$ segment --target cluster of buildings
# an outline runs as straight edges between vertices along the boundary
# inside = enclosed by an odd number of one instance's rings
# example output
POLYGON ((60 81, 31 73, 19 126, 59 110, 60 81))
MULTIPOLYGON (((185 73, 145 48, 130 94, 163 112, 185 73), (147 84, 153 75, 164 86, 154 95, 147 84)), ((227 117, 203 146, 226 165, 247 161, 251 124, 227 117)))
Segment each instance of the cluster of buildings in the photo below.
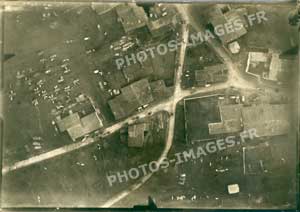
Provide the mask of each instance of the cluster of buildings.
POLYGON ((215 33, 224 45, 228 46, 232 53, 238 53, 240 48, 238 43, 236 40, 248 33, 246 28, 248 25, 247 19, 245 18, 247 14, 247 10, 244 8, 233 9, 228 5, 215 5, 208 10, 207 17, 207 22, 213 27, 214 35, 215 33))
MULTIPOLYGON (((289 109, 287 104, 264 104, 245 106, 242 104, 218 104, 215 114, 216 118, 207 121, 206 129, 208 133, 206 138, 199 134, 189 135, 190 129, 195 129, 199 128, 198 123, 193 118, 198 114, 194 112, 199 110, 197 103, 202 99, 198 98, 185 99, 185 113, 186 115, 185 124, 187 135, 187 142, 202 141, 209 139, 217 138, 224 135, 239 133, 243 131, 249 131, 255 129, 258 137, 270 137, 287 134, 289 132, 290 124, 289 109), (187 113, 193 113, 192 116, 187 113), (186 107, 187 103, 189 107, 186 107)), ((200 111, 197 117, 201 117, 200 111)))
POLYGON ((256 105, 245 107, 239 103, 235 105, 220 105, 219 109, 221 121, 216 123, 208 123, 209 133, 212 135, 224 134, 237 133, 243 131, 248 131, 254 129, 256 130, 256 134, 260 137, 265 137, 281 135, 288 133, 290 124, 289 121, 289 113, 288 106, 284 104, 272 105, 274 104, 266 104, 256 105))
POLYGON ((149 144, 153 143, 154 142, 158 142, 153 138, 158 134, 167 128, 166 114, 162 113, 158 113, 153 116, 154 117, 144 119, 142 122, 135 123, 130 125, 126 128, 124 128, 121 132, 121 141, 127 143, 128 147, 137 148, 142 148, 149 144))
POLYGON ((56 116, 55 121, 55 123, 58 129, 61 133, 67 133, 73 141, 75 141, 84 137, 97 130, 98 130, 103 127, 103 123, 101 119, 95 110, 90 110, 85 113, 80 112, 82 111, 75 110, 71 110, 67 113, 69 114, 60 115, 56 116))
MULTIPOLYGON (((225 155, 236 155, 239 162, 234 166, 240 166, 236 169, 228 165, 222 165, 221 173, 227 172, 224 176, 230 176, 229 184, 227 184, 227 190, 229 194, 234 195, 240 193, 240 185, 243 185, 242 189, 245 190, 243 183, 238 177, 247 177, 246 180, 251 180, 254 175, 257 178, 271 174, 277 173, 282 168, 284 163, 288 160, 286 152, 278 154, 277 153, 283 151, 277 140, 282 140, 286 142, 287 137, 282 138, 281 136, 286 135, 290 133, 290 111, 287 104, 263 104, 247 106, 240 104, 226 104, 220 103, 213 109, 214 113, 204 114, 213 111, 211 110, 201 111, 197 105, 201 105, 205 101, 204 108, 213 107, 214 101, 210 106, 207 100, 217 96, 210 96, 205 99, 201 98, 190 98, 185 100, 185 128, 187 142, 192 143, 199 142, 200 145, 204 144, 213 140, 217 141, 218 139, 244 132, 255 131, 255 135, 258 136, 255 140, 248 144, 242 146, 242 154, 236 154, 236 150, 232 150, 225 151, 225 155), (199 126, 199 122, 205 123, 199 126), (195 132, 200 130, 200 133, 195 132)), ((238 141, 236 144, 239 145, 238 141)))
POLYGON ((132 114, 137 111, 141 111, 142 110, 155 100, 155 96, 163 95, 165 93, 169 93, 169 89, 165 85, 163 80, 154 81, 149 83, 148 79, 145 78, 134 82, 122 88, 121 89, 121 93, 117 96, 109 101, 108 103, 116 120, 124 118, 132 114))
POLYGON ((248 57, 247 61, 246 72, 247 73, 260 79, 262 78, 263 79, 276 82, 276 81, 280 82, 284 82, 288 79, 283 76, 285 75, 289 75, 295 69, 297 62, 296 58, 294 57, 285 57, 280 53, 271 51, 266 49, 267 50, 256 51, 252 51, 248 53, 248 57))
POLYGON ((169 31, 173 29, 174 25, 176 22, 173 15, 169 15, 165 8, 157 5, 157 4, 151 9, 150 14, 151 17, 149 18, 142 7, 140 7, 135 4, 122 4, 116 7, 116 12, 118 17, 118 21, 120 21, 126 34, 139 33, 137 32, 147 31, 151 33, 151 35, 155 37, 160 36, 169 31), (152 17, 156 17, 155 19, 152 17))

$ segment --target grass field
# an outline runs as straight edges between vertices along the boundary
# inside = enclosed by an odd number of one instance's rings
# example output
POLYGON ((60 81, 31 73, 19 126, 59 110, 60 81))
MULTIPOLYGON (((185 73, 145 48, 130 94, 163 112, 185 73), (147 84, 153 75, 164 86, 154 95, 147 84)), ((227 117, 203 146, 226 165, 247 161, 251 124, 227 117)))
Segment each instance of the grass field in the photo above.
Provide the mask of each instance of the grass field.
POLYGON ((40 206, 45 207, 98 207, 114 194, 124 189, 134 182, 131 178, 128 182, 118 183, 110 187, 106 176, 116 172, 122 172, 157 159, 163 150, 167 127, 168 114, 164 113, 160 113, 146 118, 150 122, 152 138, 153 142, 149 143, 143 148, 128 148, 127 143, 120 140, 120 132, 117 132, 102 140, 96 143, 79 150, 70 153, 26 168, 9 173, 2 178, 2 207, 36 207, 40 206), (158 130, 159 120, 157 115, 162 115, 165 123, 165 128, 158 130))

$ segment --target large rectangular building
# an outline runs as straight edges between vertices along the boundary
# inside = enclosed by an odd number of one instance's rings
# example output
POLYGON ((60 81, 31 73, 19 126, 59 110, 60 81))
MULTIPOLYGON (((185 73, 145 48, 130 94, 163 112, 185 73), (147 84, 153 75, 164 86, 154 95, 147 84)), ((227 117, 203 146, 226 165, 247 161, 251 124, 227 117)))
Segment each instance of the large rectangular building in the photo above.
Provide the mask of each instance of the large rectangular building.
POLYGON ((148 124, 150 123, 138 123, 140 124, 130 125, 128 128, 128 146, 131 147, 143 147, 145 144, 145 138, 146 134, 149 130, 150 125, 148 124))
POLYGON ((125 32, 128 33, 129 33, 141 28, 146 27, 148 19, 146 14, 143 8, 138 6, 135 4, 121 4, 115 8, 118 16, 118 19, 121 23, 125 32))
POLYGON ((287 105, 282 104, 278 105, 268 104, 263 104, 255 106, 247 107, 242 108, 242 119, 243 117, 244 130, 256 129, 256 132, 259 137, 272 136, 287 134, 289 130, 290 124, 289 117, 290 119, 289 113, 290 111, 287 105))
POLYGON ((81 118, 80 117, 78 113, 72 113, 69 115, 62 119, 58 118, 55 123, 59 126, 58 127, 61 132, 68 132, 69 135, 73 141, 74 141, 86 135, 103 127, 103 124, 101 120, 98 116, 96 112, 93 112, 81 118))
POLYGON ((108 102, 113 114, 116 120, 117 119, 121 119, 131 114, 135 111, 140 107, 148 104, 154 100, 152 93, 152 91, 149 83, 147 79, 142 79, 140 80, 135 82, 121 89, 121 94, 116 97, 108 102))
POLYGON ((242 104, 222 105, 218 105, 216 97, 201 98, 185 99, 185 115, 186 137, 188 142, 199 141, 216 138, 223 135, 236 133, 255 129, 258 137, 265 137, 283 135, 288 134, 290 126, 289 105, 283 104, 263 104, 244 107, 242 104))
POLYGON ((210 135, 222 134, 231 133, 236 133, 242 131, 243 127, 242 122, 242 115, 241 111, 242 105, 220 105, 219 108, 221 121, 220 122, 210 123, 208 124, 209 132, 210 135))

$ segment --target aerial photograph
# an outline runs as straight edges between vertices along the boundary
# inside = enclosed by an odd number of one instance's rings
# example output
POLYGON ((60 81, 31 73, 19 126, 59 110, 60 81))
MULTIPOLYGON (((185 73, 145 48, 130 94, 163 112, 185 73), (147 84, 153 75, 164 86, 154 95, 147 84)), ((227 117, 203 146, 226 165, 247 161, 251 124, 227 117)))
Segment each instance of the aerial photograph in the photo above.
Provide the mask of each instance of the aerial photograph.
POLYGON ((7 1, 1 6, 0 13, 0 69, 1 165, 2 169, 0 210, 39 208, 53 208, 57 210, 65 208, 134 208, 140 212, 143 208, 200 209, 296 209, 299 205, 299 118, 300 76, 298 64, 300 16, 300 7, 293 3, 261 4, 231 3, 171 3, 95 2, 7 1))

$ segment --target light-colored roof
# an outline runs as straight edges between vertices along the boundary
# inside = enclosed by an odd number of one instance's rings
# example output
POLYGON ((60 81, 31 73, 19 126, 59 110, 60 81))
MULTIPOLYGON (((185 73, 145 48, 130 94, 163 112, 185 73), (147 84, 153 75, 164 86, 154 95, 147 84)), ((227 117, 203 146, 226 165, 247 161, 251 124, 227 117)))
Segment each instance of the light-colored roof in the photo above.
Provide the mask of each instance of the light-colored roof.
POLYGON ((271 136, 282 135, 288 133, 290 125, 289 118, 289 111, 288 105, 283 104, 279 105, 265 104, 267 105, 261 105, 248 107, 244 107, 242 110, 243 122, 244 126, 244 130, 248 130, 255 129, 258 136, 260 137, 267 136, 271 136))
POLYGON ((268 62, 269 54, 270 53, 260 52, 249 52, 250 62, 258 63, 259 62, 265 63, 268 62))
POLYGON ((242 116, 241 111, 242 105, 222 105, 219 107, 221 119, 221 122, 217 123, 210 123, 208 124, 209 130, 210 135, 229 133, 234 133, 242 131, 242 116))
POLYGON ((103 125, 101 121, 98 117, 96 113, 97 112, 95 112, 83 117, 81 120, 81 124, 76 125, 68 129, 68 132, 72 140, 77 140, 76 139, 81 137, 94 131, 102 127, 103 125))
POLYGON ((67 130, 69 128, 73 126, 79 125, 81 124, 79 115, 77 114, 79 113, 73 113, 64 118, 56 121, 57 124, 60 131, 63 132, 67 130))

